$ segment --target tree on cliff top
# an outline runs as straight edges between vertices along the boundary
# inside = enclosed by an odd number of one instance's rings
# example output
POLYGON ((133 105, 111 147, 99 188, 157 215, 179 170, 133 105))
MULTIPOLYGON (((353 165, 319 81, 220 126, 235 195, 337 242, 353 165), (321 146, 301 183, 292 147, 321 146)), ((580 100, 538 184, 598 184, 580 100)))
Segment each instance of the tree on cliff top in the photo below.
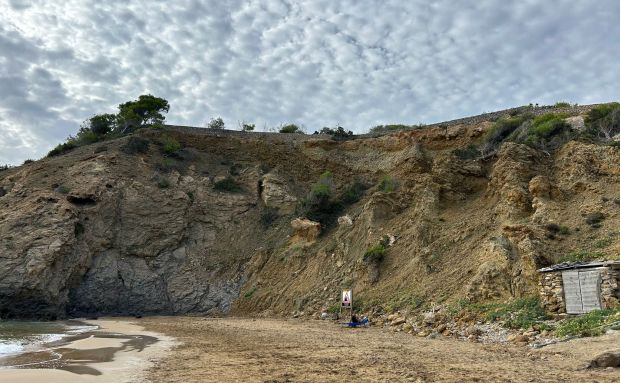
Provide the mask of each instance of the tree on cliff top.
POLYGON ((117 114, 97 114, 84 121, 75 137, 71 136, 67 138, 66 142, 58 145, 48 153, 48 156, 60 155, 77 147, 89 144, 111 138, 125 135, 138 128, 148 126, 156 127, 162 124, 165 118, 163 114, 169 112, 169 104, 167 100, 147 94, 139 96, 138 100, 129 101, 119 105, 117 114))
POLYGON ((118 122, 118 126, 121 134, 142 126, 153 126, 162 124, 165 117, 163 114, 169 112, 169 104, 167 100, 147 94, 139 96, 138 100, 130 101, 119 105, 118 122))

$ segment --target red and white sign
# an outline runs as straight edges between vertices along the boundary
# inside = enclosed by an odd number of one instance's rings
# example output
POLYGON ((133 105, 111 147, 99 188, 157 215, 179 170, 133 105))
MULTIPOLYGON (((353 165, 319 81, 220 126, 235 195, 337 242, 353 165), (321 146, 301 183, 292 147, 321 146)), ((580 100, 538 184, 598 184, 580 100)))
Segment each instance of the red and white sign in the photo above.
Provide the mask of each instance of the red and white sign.
POLYGON ((342 290, 342 297, 341 306, 344 308, 351 308, 352 306, 352 291, 350 290, 342 290))

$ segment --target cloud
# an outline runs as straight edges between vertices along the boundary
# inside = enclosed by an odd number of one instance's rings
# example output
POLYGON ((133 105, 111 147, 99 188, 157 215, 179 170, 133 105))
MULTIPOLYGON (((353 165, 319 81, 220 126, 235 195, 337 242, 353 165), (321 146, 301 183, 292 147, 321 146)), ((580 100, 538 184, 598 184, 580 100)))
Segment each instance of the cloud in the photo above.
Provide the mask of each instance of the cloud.
POLYGON ((203 126, 211 117, 222 116, 230 128, 243 120, 269 127, 288 122, 303 124, 310 131, 339 124, 360 133, 379 123, 434 122, 532 102, 551 103, 559 100, 586 103, 614 100, 620 76, 614 68, 620 49, 613 38, 620 33, 615 17, 620 11, 619 1, 504 2, 495 0, 455 3, 450 1, 290 0, 216 1, 180 0, 173 5, 163 1, 110 1, 70 0, 55 2, 13 0, 0 4, 0 163, 19 163, 25 159, 39 157, 76 130, 81 121, 96 113, 113 112, 117 105, 147 92, 168 99, 172 106, 167 120, 173 123, 203 126))

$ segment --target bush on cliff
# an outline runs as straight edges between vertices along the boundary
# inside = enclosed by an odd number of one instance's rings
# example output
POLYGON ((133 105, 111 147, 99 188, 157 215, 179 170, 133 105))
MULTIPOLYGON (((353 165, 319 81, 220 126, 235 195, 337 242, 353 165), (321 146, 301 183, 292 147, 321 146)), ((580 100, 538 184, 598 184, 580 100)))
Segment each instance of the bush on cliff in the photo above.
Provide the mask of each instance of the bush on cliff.
POLYGON ((123 151, 129 154, 146 153, 149 147, 149 141, 145 139, 138 137, 132 136, 122 148, 123 151))
POLYGON ((169 105, 167 100, 150 95, 141 95, 137 100, 129 101, 119 105, 117 114, 97 114, 84 121, 81 126, 75 137, 69 136, 65 142, 58 145, 48 153, 48 156, 56 156, 67 152, 78 147, 113 138, 121 137, 128 134, 141 127, 160 127, 166 117, 162 114, 169 112, 169 105))
POLYGON ((598 106, 591 109, 588 113, 585 119, 586 129, 587 127, 586 133, 592 137, 610 141, 615 135, 620 134, 620 103, 611 103, 598 106))
POLYGON ((317 182, 312 186, 311 190, 305 198, 301 200, 298 213, 311 220, 319 222, 326 228, 334 224, 340 213, 348 206, 360 200, 368 186, 360 180, 356 180, 342 191, 342 193, 335 195, 335 187, 333 175, 329 170, 322 174, 317 182))
POLYGON ((214 183, 214 189, 218 191, 237 193, 242 191, 242 188, 240 184, 230 176, 214 183))
POLYGON ((279 133, 296 133, 303 134, 303 130, 298 126, 294 124, 289 124, 284 126, 283 126, 279 129, 279 133))

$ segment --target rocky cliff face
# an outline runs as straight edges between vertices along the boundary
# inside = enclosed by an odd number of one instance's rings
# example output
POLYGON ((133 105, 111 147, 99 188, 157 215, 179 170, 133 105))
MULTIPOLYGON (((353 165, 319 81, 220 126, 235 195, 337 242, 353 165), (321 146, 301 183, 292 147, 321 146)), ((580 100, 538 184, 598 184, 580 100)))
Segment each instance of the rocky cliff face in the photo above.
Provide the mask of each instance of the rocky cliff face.
POLYGON ((148 152, 129 154, 126 138, 81 148, 60 157, 49 158, 0 173, 0 317, 57 317, 107 314, 260 313, 317 312, 333 304, 339 288, 353 287, 357 298, 368 305, 409 300, 436 302, 458 299, 493 300, 536 293, 537 269, 574 250, 596 251, 606 256, 618 255, 617 227, 620 220, 620 148, 571 142, 551 156, 520 144, 506 143, 495 157, 481 161, 459 160, 451 152, 479 139, 490 124, 484 122, 399 133, 387 136, 339 142, 326 139, 297 140, 235 135, 219 137, 181 130, 145 131, 135 134, 149 141, 148 152), (308 191, 326 169, 333 173, 334 195, 344 190, 356 179, 368 186, 360 200, 343 206, 337 223, 320 228, 305 221, 290 227, 308 191), (366 250, 386 237, 390 240, 383 262, 370 264, 362 259, 366 250), (161 142, 174 137, 184 148, 170 156, 163 152, 161 142), (240 188, 221 187, 221 180, 231 180, 240 188), (587 218, 596 213, 601 218, 593 225, 587 218), (386 174, 396 187, 385 188, 386 174))

